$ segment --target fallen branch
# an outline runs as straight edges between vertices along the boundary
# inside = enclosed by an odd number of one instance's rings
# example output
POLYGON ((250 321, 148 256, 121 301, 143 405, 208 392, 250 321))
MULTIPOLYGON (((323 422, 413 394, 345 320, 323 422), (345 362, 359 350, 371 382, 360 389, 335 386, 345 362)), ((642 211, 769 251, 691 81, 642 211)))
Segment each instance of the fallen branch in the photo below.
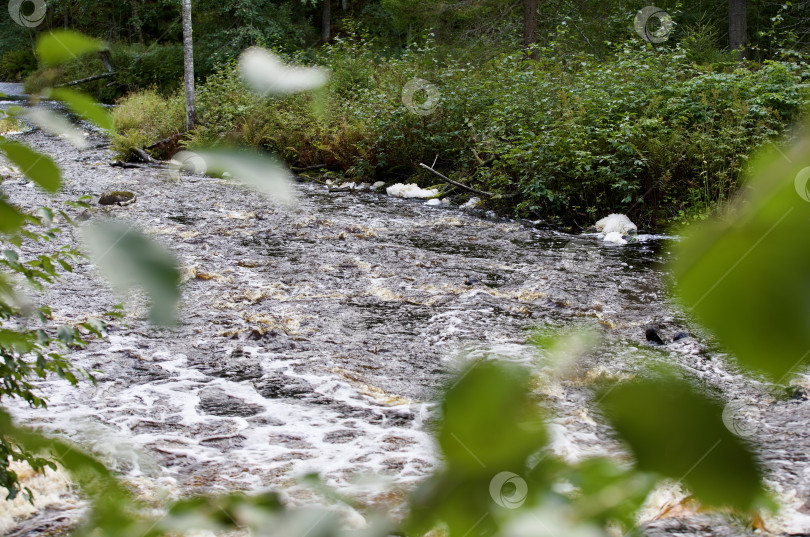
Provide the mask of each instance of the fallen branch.
POLYGON ((81 79, 69 82, 55 86, 56 87, 62 87, 73 86, 101 79, 110 77, 114 75, 114 72, 110 72, 97 75, 95 75, 81 79))
POLYGON ((137 156, 142 162, 149 163, 156 163, 157 161, 152 157, 147 152, 142 149, 136 148, 131 148, 131 152, 137 156))
POLYGON ((296 172, 308 171, 312 170, 328 168, 329 167, 325 164, 315 164, 317 165, 313 165, 304 167, 290 167, 290 170, 296 172))
POLYGON ((130 169, 141 168, 142 166, 132 163, 120 161, 114 161, 110 163, 110 166, 117 167, 125 168, 126 169, 130 169))
POLYGON ((447 182, 453 185, 467 190, 478 195, 488 197, 494 197, 494 194, 485 191, 479 190, 456 181, 451 179, 437 171, 431 167, 423 163, 420 163, 420 166, 432 172, 443 179, 447 182))

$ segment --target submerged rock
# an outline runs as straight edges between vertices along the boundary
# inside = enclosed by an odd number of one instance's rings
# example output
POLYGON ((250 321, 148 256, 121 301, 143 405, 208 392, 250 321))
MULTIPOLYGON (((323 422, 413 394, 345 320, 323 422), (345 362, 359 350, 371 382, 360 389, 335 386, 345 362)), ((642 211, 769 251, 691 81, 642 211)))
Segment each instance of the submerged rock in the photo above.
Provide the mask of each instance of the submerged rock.
POLYGON ((98 203, 101 205, 115 205, 124 206, 129 205, 135 202, 137 198, 136 198, 135 194, 129 191, 110 191, 112 192, 103 193, 99 199, 98 203))
POLYGON ((676 333, 673 337, 673 342, 676 342, 690 337, 690 335, 686 332, 681 331, 681 332, 676 333))
POLYGON ((199 395, 200 398, 199 409, 203 412, 207 414, 225 417, 244 417, 253 416, 265 410, 259 405, 248 403, 242 399, 228 394, 222 389, 214 387, 209 387, 202 390, 199 395))

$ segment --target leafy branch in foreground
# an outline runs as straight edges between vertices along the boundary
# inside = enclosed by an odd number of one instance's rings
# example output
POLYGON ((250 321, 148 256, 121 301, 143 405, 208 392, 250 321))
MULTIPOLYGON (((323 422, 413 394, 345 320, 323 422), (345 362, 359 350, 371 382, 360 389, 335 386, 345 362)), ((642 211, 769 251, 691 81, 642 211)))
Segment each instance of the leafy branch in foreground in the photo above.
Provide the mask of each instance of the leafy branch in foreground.
MULTIPOLYGON (((25 259, 24 246, 33 242, 52 242, 62 230, 55 223, 56 214, 49 208, 41 208, 34 214, 25 213, 10 203, 0 191, 0 348, 0 398, 19 398, 34 407, 46 407, 46 399, 39 391, 34 381, 53 373, 75 385, 81 375, 92 378, 86 371, 76 369, 63 353, 73 347, 84 347, 87 343, 79 328, 101 338, 106 327, 101 320, 91 319, 76 326, 54 326, 50 324, 51 310, 47 305, 33 306, 17 291, 23 281, 39 292, 58 279, 60 272, 73 272, 73 261, 82 255, 72 246, 64 246, 49 254, 41 254, 32 259, 25 259)), ((0 136, 0 154, 39 187, 50 194, 57 192, 62 184, 60 169, 50 157, 23 144, 0 136)), ((0 429, 0 483, 8 492, 7 499, 14 499, 22 490, 17 476, 10 466, 11 461, 25 461, 37 472, 47 467, 54 467, 54 461, 41 456, 37 449, 31 449, 20 437, 11 435, 12 427, 3 425, 0 429)), ((57 63, 62 54, 72 57, 92 48, 74 34, 51 34, 41 39, 38 50, 46 63, 57 63)), ((62 96, 78 102, 67 102, 77 113, 93 120, 104 120, 95 105, 72 95, 62 96)), ((63 210, 57 214, 71 226, 73 222, 63 210)), ((31 498, 30 491, 25 490, 26 495, 31 498)))

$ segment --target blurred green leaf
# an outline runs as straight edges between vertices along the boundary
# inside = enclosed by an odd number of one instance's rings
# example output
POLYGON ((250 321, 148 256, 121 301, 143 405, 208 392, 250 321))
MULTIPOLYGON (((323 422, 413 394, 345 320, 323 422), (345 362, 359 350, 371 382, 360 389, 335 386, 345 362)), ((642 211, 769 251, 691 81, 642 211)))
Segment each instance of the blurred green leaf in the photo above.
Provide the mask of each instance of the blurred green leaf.
POLYGON ((283 62, 279 56, 269 50, 258 47, 251 47, 242 53, 239 60, 240 73, 250 88, 261 94, 288 94, 316 89, 323 86, 329 80, 329 73, 325 68, 288 65, 283 62))
POLYGON ((70 345, 74 340, 75 335, 72 327, 64 325, 60 325, 57 330, 57 338, 61 341, 66 345, 70 345))
POLYGON ((28 177, 45 190, 51 193, 55 193, 61 187, 61 176, 59 168, 51 158, 43 154, 33 150, 23 144, 13 141, 4 141, 0 143, 0 151, 28 177))
POLYGON ((62 136, 75 146, 80 149, 86 148, 88 144, 82 132, 67 120, 64 116, 43 108, 38 107, 30 110, 26 115, 27 119, 44 130, 58 136, 62 136))
POLYGON ((527 459, 546 446, 547 437, 540 408, 529 390, 530 375, 525 369, 489 361, 474 364, 463 372, 445 394, 438 439, 445 462, 445 469, 423 484, 413 495, 410 533, 424 532, 439 524, 446 525, 451 535, 464 535, 474 531, 475 536, 495 534, 499 517, 490 515, 508 511, 540 496, 547 487, 547 477, 527 464, 527 459))
POLYGON ((187 158, 186 162, 195 162, 198 167, 200 163, 196 158, 203 159, 206 173, 213 175, 229 174, 237 181, 265 195, 270 198, 283 203, 289 203, 293 201, 292 176, 289 170, 276 159, 267 154, 241 151, 224 151, 211 151, 177 154, 174 159, 183 159, 185 155, 193 155, 193 158, 187 158))
POLYGON ((9 235, 17 232, 21 228, 25 221, 25 216, 18 211, 15 207, 3 200, 0 200, 0 232, 9 235))
POLYGON ((179 286, 180 276, 175 257, 152 240, 123 223, 112 221, 88 226, 84 230, 92 254, 92 258, 114 285, 126 290, 134 286, 142 287, 151 300, 150 318, 155 324, 166 325, 173 324, 175 317, 175 309, 180 297, 179 286))
POLYGON ((626 530, 635 526, 637 513, 658 481, 653 475, 639 471, 634 468, 627 468, 614 461, 603 458, 593 458, 585 460, 576 466, 566 477, 578 490, 574 504, 574 510, 579 517, 606 523, 617 522, 626 530))
POLYGON ((456 384, 450 388, 446 394, 442 409, 442 424, 437 438, 449 465, 467 472, 477 473, 484 469, 491 474, 493 468, 500 471, 516 465, 521 466, 527 457, 545 445, 547 440, 544 425, 536 402, 530 395, 528 383, 530 376, 526 370, 486 361, 477 363, 467 370, 456 384))
POLYGON ((700 393, 688 382, 668 374, 656 378, 631 380, 603 390, 598 402, 609 421, 633 452, 641 471, 655 472, 685 484, 703 504, 713 506, 728 506, 743 511, 750 511, 763 496, 762 471, 750 449, 725 427, 722 418, 722 405, 700 393))
POLYGON ((678 247, 674 269, 679 297, 739 360, 745 367, 764 372, 775 380, 783 380, 785 375, 810 361, 810 280, 806 272, 810 264, 810 250, 805 246, 810 232, 810 203, 807 191, 809 172, 803 172, 810 164, 810 138, 804 138, 786 157, 775 153, 759 160, 746 194, 733 208, 733 218, 715 220, 686 230, 684 239, 678 247))
POLYGON ((107 46, 104 42, 86 36, 78 32, 70 30, 55 30, 44 34, 39 37, 36 44, 36 53, 41 63, 46 67, 57 66, 77 59, 84 54, 106 50, 107 46))
POLYGON ((97 103, 94 99, 87 95, 77 91, 61 88, 51 89, 49 95, 50 97, 64 103, 69 109, 84 119, 93 123, 102 129, 110 131, 114 130, 114 122, 112 116, 108 113, 104 107, 97 103))

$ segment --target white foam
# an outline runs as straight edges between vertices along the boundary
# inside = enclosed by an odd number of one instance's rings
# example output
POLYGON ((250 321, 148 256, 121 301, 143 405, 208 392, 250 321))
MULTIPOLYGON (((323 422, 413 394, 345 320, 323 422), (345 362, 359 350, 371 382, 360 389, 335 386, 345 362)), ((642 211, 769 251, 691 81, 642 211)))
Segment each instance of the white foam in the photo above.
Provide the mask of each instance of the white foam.
MULTIPOLYGON (((80 502, 72 492, 71 486, 68 476, 61 470, 53 470, 46 468, 43 473, 36 473, 26 462, 11 462, 10 469, 18 475, 22 488, 28 488, 33 494, 34 498, 33 505, 22 492, 14 500, 6 500, 0 499, 0 534, 4 534, 24 519, 35 513, 39 510, 50 506, 63 505, 77 506, 80 502)), ((5 490, 0 493, 5 498, 5 490)))
POLYGON ((614 232, 623 235, 637 232, 637 227, 626 215, 618 214, 611 214, 596 222, 595 226, 596 230, 607 235, 614 232))
POLYGON ((467 210, 476 208, 477 207, 481 204, 481 199, 477 197, 471 197, 469 200, 460 206, 461 209, 467 209, 467 210))
POLYGON ((406 184, 398 183, 391 186, 387 187, 386 191, 389 196, 403 198, 410 198, 425 199, 437 196, 439 193, 439 189, 423 189, 415 184, 406 184))
MULTIPOLYGON (((169 373, 169 378, 133 385, 126 379, 101 379, 96 388, 86 383, 74 389, 59 381, 46 381, 50 402, 47 410, 29 408, 21 404, 10 405, 12 413, 49 431, 60 430, 69 438, 99 456, 104 463, 121 472, 128 481, 149 477, 139 482, 187 493, 182 483, 193 475, 199 475, 206 487, 215 490, 288 490, 298 477, 311 472, 320 474, 328 485, 347 491, 355 477, 365 474, 389 475, 400 486, 408 486, 427 476, 436 466, 436 449, 429 433, 416 420, 395 426, 386 416, 393 408, 359 392, 359 387, 336 373, 315 374, 299 372, 300 363, 248 348, 266 373, 308 383, 325 404, 313 404, 309 398, 265 398, 251 383, 206 376, 190 367, 186 355, 159 352, 145 358, 169 373), (260 409, 254 417, 219 416, 206 413, 199 405, 202 390, 218 390, 260 409), (346 439, 336 442, 327 439, 329 434, 347 433, 346 439)), ((111 346, 106 355, 135 346, 135 340, 110 335, 111 346)), ((77 356, 74 362, 81 366, 84 360, 77 356)))
POLYGON ((613 243, 619 245, 624 245, 628 243, 623 237, 621 233, 615 231, 606 234, 603 239, 606 243, 607 242, 613 243))

